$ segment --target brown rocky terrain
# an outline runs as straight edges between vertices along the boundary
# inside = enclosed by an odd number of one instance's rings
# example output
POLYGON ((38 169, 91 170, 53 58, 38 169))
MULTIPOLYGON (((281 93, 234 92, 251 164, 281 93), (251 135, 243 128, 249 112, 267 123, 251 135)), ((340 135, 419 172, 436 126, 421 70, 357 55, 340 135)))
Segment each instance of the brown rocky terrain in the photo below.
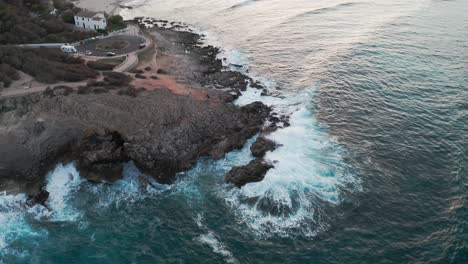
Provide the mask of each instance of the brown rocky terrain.
MULTIPOLYGON (((224 68, 221 60, 216 57, 220 50, 212 46, 200 47, 201 36, 193 33, 157 28, 149 32, 157 44, 157 53, 141 66, 147 70, 137 69, 133 81, 121 74, 106 73, 103 81, 90 82, 76 91, 69 87, 56 87, 59 89, 49 89, 44 93, 0 100, 0 189, 12 192, 25 192, 35 197, 34 201, 42 204, 48 195, 42 191, 46 174, 59 162, 75 160, 82 176, 93 182, 114 182, 122 177, 122 162, 133 160, 139 169, 162 183, 169 183, 173 181, 177 172, 187 170, 202 156, 220 159, 225 153, 242 147, 248 139, 261 132, 265 121, 271 117, 269 108, 259 101, 243 107, 238 107, 231 103, 249 83, 260 89, 264 87, 244 75, 224 68)), ((276 147, 274 143, 260 136, 252 151, 258 160, 240 168, 234 168, 225 179, 239 187, 249 182, 261 180, 272 166, 262 161, 262 156, 276 147)))

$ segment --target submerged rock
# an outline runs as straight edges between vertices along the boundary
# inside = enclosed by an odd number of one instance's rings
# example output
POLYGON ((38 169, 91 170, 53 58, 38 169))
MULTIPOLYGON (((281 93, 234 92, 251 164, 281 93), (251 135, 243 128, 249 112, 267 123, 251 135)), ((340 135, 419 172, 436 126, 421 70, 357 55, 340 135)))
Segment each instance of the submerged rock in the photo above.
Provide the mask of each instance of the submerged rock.
POLYGON ((228 172, 225 176, 225 181, 233 184, 237 187, 241 187, 247 184, 247 183, 256 182, 262 181, 269 169, 273 168, 274 166, 262 160, 257 158, 246 165, 238 167, 235 167, 228 172))

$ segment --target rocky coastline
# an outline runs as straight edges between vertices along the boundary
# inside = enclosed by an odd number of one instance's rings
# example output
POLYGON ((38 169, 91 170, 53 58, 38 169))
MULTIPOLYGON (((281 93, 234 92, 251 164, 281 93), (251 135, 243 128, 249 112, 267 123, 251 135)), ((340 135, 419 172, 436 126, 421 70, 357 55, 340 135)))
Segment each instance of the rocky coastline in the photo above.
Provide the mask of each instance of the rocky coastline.
MULTIPOLYGON (((242 147, 250 137, 276 129, 281 121, 273 118, 271 109, 259 101, 239 108, 232 103, 248 85, 265 90, 263 86, 244 74, 227 69, 218 57, 219 48, 200 45, 202 37, 196 33, 160 27, 156 27, 149 32, 158 44, 158 73, 174 76, 178 82, 190 87, 193 93, 179 94, 172 92, 170 88, 153 90, 136 86, 139 82, 107 86, 94 81, 76 91, 61 87, 38 94, 0 100, 0 179, 0 190, 10 192, 25 192, 42 204, 47 197, 43 190, 46 174, 59 162, 75 161, 82 176, 93 182, 102 183, 112 183, 122 177, 123 162, 132 160, 141 171, 153 177, 160 183, 170 183, 174 181, 177 173, 189 169, 201 157, 221 158, 228 152, 242 147)), ((277 145, 260 135, 252 150, 257 159, 243 167, 233 169, 226 177, 226 181, 240 187, 249 182, 261 180, 272 165, 265 163, 262 159, 266 151, 272 151, 277 145)))

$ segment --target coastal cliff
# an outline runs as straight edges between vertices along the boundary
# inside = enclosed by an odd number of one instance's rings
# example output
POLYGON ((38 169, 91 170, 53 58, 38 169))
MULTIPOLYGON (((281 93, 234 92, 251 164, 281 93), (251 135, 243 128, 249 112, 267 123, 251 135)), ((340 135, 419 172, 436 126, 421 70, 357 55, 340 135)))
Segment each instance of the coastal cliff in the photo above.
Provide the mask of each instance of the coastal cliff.
POLYGON ((218 159, 231 150, 242 147, 246 140, 260 131, 269 111, 268 107, 258 102, 240 108, 215 98, 208 100, 195 100, 187 96, 176 95, 166 91, 142 92, 134 97, 110 93, 82 95, 76 94, 49 97, 43 96, 33 96, 27 99, 23 98, 7 99, 0 103, 2 111, 0 115, 0 188, 4 190, 21 190, 33 195, 39 192, 44 180, 45 174, 58 162, 68 160, 78 160, 78 166, 85 176, 94 181, 105 182, 120 178, 122 173, 121 162, 132 159, 141 170, 153 176, 160 182, 169 183, 174 180, 175 173, 190 168, 200 156, 207 156, 218 159))
POLYGON ((141 171, 152 176, 161 183, 172 183, 177 173, 188 169, 202 156, 220 160, 229 151, 241 148, 248 139, 261 132, 265 121, 270 115, 270 108, 259 101, 242 107, 235 106, 232 102, 249 83, 255 85, 254 81, 243 74, 227 70, 217 57, 219 50, 213 46, 200 47, 201 36, 193 33, 160 28, 148 32, 157 44, 155 55, 145 58, 154 63, 139 65, 147 69, 153 67, 151 72, 136 69, 133 73, 127 73, 130 79, 117 83, 111 82, 110 77, 123 77, 105 73, 107 83, 94 81, 76 90, 59 86, 42 93, 0 100, 0 190, 11 192, 25 192, 32 196, 39 195, 44 184, 46 174, 59 162, 76 161, 82 176, 91 181, 111 183, 122 177, 122 163, 132 160, 141 171), (141 79, 146 74, 154 74, 153 78, 141 79))

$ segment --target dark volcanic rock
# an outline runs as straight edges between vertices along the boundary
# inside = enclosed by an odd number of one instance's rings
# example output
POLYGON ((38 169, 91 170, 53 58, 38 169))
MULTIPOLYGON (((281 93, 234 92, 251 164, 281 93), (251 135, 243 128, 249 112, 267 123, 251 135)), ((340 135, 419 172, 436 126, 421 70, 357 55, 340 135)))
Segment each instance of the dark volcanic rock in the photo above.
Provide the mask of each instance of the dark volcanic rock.
POLYGON ((85 138, 82 142, 82 148, 79 152, 80 157, 79 161, 80 167, 79 167, 84 177, 93 182, 104 183, 111 183, 123 177, 122 173, 123 169, 122 162, 127 160, 123 145, 124 142, 121 136, 116 132, 105 132, 100 134, 94 134, 85 138))
MULTIPOLYGON (((270 115, 270 109, 259 101, 239 108, 231 104, 250 83, 254 88, 262 89, 262 85, 241 73, 228 70, 217 56, 220 51, 217 47, 200 45, 203 36, 189 32, 178 32, 156 27, 150 31, 158 45, 158 74, 173 74, 179 82, 208 91, 206 98, 178 95, 162 90, 149 92, 129 87, 130 78, 125 75, 114 73, 106 74, 104 81, 94 81, 74 92, 67 87, 60 86, 47 89, 42 96, 37 95, 0 100, 0 190, 25 192, 33 196, 38 195, 44 183, 45 174, 59 162, 77 161, 78 168, 84 177, 95 182, 113 182, 122 177, 122 163, 131 160, 147 175, 152 175, 158 182, 169 183, 173 181, 177 172, 189 169, 202 155, 217 159, 222 158, 226 152, 242 147, 247 140, 262 130, 265 119, 270 115)), ((238 170, 251 170, 257 178, 262 178, 269 165, 255 164, 238 170)), ((143 70, 134 73, 143 74, 143 70)), ((154 74, 151 78, 158 79, 154 74)))
POLYGON ((229 87, 238 89, 244 92, 247 88, 248 83, 249 85, 248 79, 246 79, 246 76, 239 72, 229 71, 220 71, 222 72, 217 72, 212 74, 206 77, 212 82, 225 87, 229 87))
POLYGON ((161 90, 152 92, 143 92, 130 96, 122 96, 115 93, 81 95, 74 93, 67 96, 44 97, 40 100, 28 100, 17 98, 16 103, 9 100, 0 101, 0 174, 0 190, 22 191, 32 195, 38 194, 44 183, 45 174, 59 162, 78 161, 78 167, 84 176, 95 182, 112 182, 121 177, 123 161, 133 160, 139 169, 161 182, 168 183, 173 181, 177 172, 189 169, 200 156, 210 156, 214 158, 220 158, 227 152, 240 147, 250 138, 260 131, 271 110, 259 101, 241 108, 224 102, 224 98, 210 94, 210 98, 205 100, 195 99, 189 96, 177 95, 161 90))
POLYGON ((274 167, 270 164, 262 160, 257 158, 245 166, 235 167, 225 175, 225 181, 233 184, 237 187, 241 187, 247 184, 247 183, 256 182, 262 181, 268 170, 274 167))
POLYGON ((262 136, 259 136, 252 146, 250 148, 251 152, 253 156, 258 158, 263 157, 266 153, 266 152, 275 150, 277 146, 275 142, 262 136))
POLYGON ((49 192, 43 189, 33 196, 30 196, 27 202, 28 205, 32 206, 36 204, 46 205, 45 204, 45 203, 49 197, 49 192))

